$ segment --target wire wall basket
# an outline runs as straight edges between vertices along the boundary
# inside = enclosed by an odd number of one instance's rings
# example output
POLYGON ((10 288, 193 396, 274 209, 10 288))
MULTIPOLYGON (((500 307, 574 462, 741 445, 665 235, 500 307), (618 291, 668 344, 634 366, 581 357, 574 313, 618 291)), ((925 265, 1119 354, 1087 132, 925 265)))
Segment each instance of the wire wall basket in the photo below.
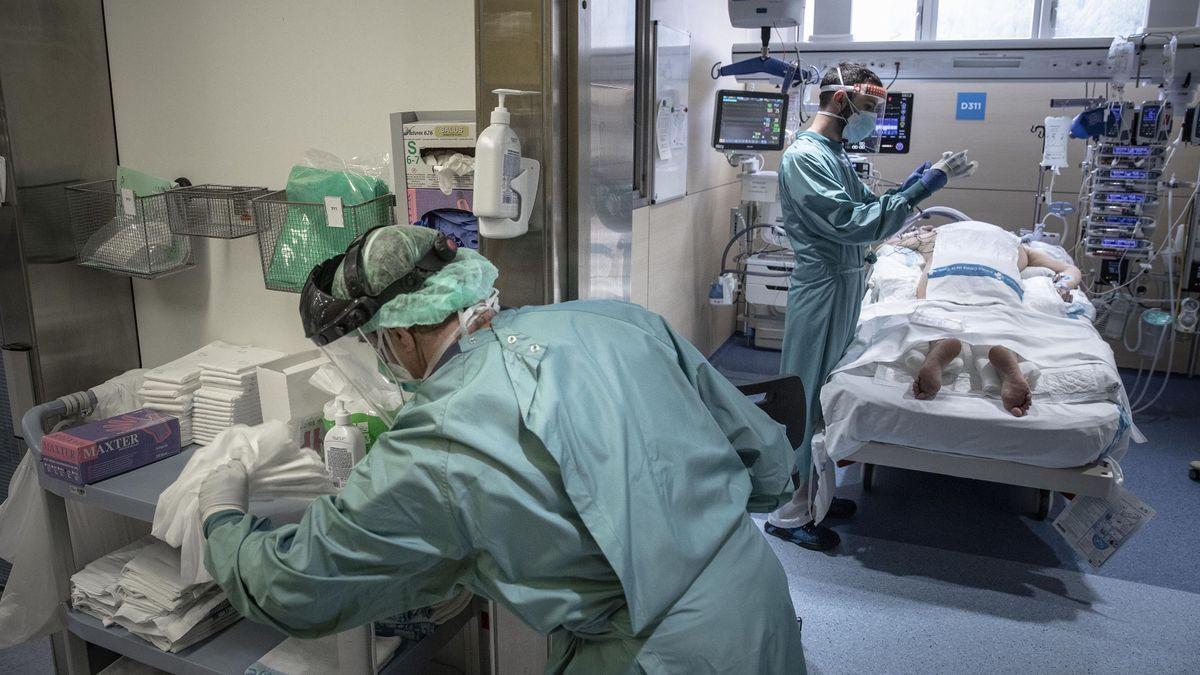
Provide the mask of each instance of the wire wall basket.
POLYGON ((313 268, 328 259, 344 252, 354 239, 374 227, 395 224, 395 194, 387 194, 356 205, 344 205, 340 199, 332 198, 325 203, 287 201, 286 191, 275 191, 253 200, 254 223, 257 229, 265 287, 270 290, 299 293, 313 268))
POLYGON ((232 239, 254 234, 255 230, 252 218, 251 200, 271 192, 266 188, 207 184, 179 187, 166 192, 167 216, 171 231, 176 234, 213 238, 232 239))
POLYGON ((131 190, 119 190, 115 180, 101 180, 66 187, 68 209, 77 264, 137 278, 154 279, 190 268, 193 264, 190 238, 172 233, 169 225, 166 192, 137 197, 131 190))

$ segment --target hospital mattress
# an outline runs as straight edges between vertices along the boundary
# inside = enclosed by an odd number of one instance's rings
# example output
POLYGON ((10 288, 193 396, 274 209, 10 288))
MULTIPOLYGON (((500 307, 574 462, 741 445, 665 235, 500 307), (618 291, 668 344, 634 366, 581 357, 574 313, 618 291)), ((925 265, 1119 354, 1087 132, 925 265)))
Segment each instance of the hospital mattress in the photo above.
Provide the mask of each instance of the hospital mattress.
POLYGON ((1048 468, 1068 468, 1090 464, 1102 456, 1125 448, 1123 436, 1129 425, 1120 406, 1112 401, 1071 402, 1035 401, 1026 417, 1017 418, 1003 410, 999 399, 973 393, 941 392, 935 400, 921 401, 912 396, 909 383, 850 373, 838 373, 822 389, 822 403, 828 425, 826 450, 831 460, 845 459, 865 443, 873 441, 967 456, 1004 460, 1048 468))
POLYGON ((820 393, 825 427, 820 452, 814 443, 814 461, 845 459, 870 441, 978 457, 999 459, 1048 468, 1066 468, 1087 465, 1104 456, 1122 457, 1130 440, 1143 440, 1131 421, 1127 399, 1110 349, 1089 321, 1067 316, 1051 316, 1020 306, 967 306, 944 302, 908 298, 866 305, 863 310, 855 341, 820 393), (958 337, 964 344, 964 354, 971 345, 1005 345, 1018 354, 1033 390, 1032 406, 1027 416, 1016 418, 1003 409, 998 390, 980 386, 977 370, 971 386, 963 386, 971 377, 946 380, 935 400, 917 400, 911 392, 914 351, 945 337, 958 337))

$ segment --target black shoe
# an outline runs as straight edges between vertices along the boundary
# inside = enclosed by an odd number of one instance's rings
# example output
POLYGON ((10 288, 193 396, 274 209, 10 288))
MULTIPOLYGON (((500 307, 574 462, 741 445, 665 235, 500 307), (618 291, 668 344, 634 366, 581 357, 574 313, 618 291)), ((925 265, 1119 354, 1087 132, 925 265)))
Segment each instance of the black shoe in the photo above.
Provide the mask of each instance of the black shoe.
POLYGON ((852 500, 834 497, 827 512, 826 517, 838 519, 851 518, 857 511, 857 504, 852 500))
POLYGON ((823 551, 829 550, 837 546, 840 542, 840 537, 834 530, 810 523, 797 528, 781 528, 766 522, 764 529, 766 533, 797 545, 808 550, 823 551))

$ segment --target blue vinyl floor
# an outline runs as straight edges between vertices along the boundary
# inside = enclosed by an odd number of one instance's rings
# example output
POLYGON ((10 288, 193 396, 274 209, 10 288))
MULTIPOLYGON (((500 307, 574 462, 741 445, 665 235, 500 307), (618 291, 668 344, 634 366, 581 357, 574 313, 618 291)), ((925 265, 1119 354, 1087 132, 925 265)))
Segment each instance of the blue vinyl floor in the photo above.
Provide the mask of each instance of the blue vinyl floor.
MULTIPOLYGON (((804 619, 805 644, 812 672, 1200 672, 1200 484, 1187 478, 1188 461, 1200 458, 1200 381, 1174 376, 1156 404, 1134 418, 1149 442, 1132 446, 1122 462, 1127 487, 1158 511, 1156 517, 1102 568, 1094 569, 1076 555, 1049 525, 1030 518, 1034 494, 1023 488, 881 467, 876 469, 874 491, 862 493, 857 466, 839 470, 839 495, 859 501, 859 514, 849 521, 830 523, 843 537, 842 547, 828 554, 812 553, 771 537, 772 544, 788 572, 794 603, 804 619)), ((777 374, 779 352, 750 349, 736 336, 713 355, 712 362, 736 384, 777 374)), ((1063 498, 1056 496, 1051 518, 1063 507, 1063 498)), ((1162 376, 1156 374, 1150 392, 1157 391, 1162 376)), ((1134 372, 1123 373, 1131 387, 1134 372)))

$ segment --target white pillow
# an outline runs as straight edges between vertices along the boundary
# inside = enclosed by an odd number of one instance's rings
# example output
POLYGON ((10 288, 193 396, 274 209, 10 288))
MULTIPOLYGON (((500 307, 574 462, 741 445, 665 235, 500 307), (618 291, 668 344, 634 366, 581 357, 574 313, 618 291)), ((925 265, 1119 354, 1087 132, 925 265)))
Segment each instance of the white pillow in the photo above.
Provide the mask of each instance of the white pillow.
POLYGON ((996 304, 1020 304, 1024 295, 1018 264, 1019 239, 1014 235, 994 225, 976 221, 949 223, 939 228, 928 275, 927 298, 971 305, 996 304))

